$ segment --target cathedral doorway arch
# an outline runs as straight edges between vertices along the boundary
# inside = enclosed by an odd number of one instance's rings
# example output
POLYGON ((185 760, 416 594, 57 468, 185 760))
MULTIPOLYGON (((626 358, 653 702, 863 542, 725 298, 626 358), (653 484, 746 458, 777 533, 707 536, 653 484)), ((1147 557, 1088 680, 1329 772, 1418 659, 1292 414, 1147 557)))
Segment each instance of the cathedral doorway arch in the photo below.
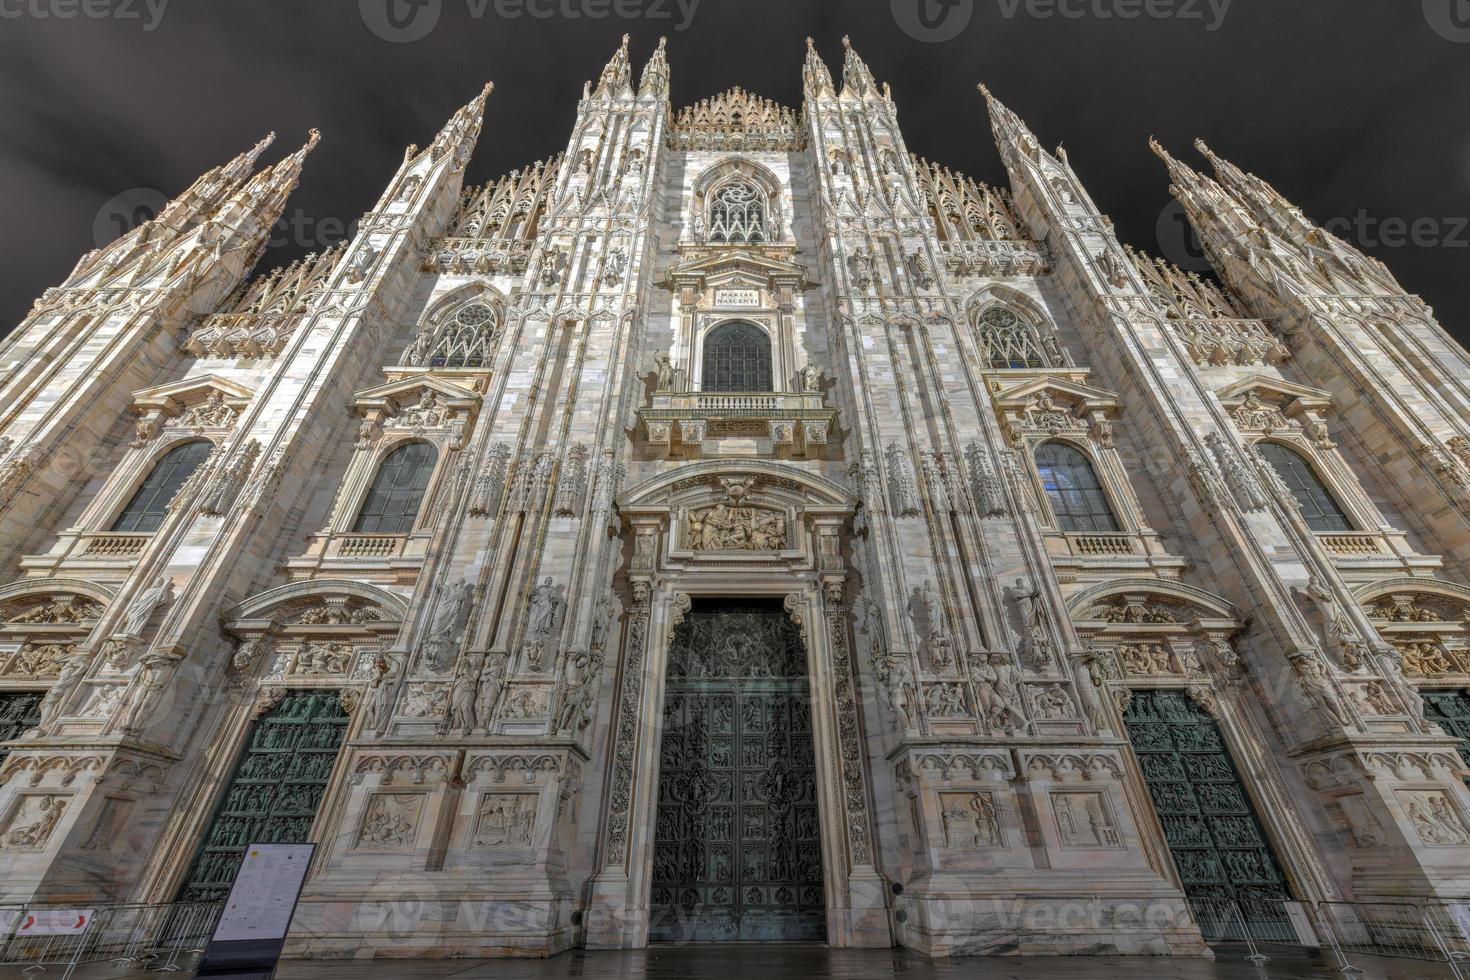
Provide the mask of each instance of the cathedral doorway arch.
MULTIPOLYGON (((628 555, 629 623, 619 668, 607 789, 585 939, 590 948, 631 948, 666 939, 824 939, 837 946, 888 946, 890 935, 881 880, 875 868, 871 809, 849 632, 843 538, 857 503, 845 489, 795 467, 765 461, 709 461, 679 468, 635 486, 619 500, 628 555), (707 739, 718 698, 738 699, 744 691, 747 702, 792 728, 773 742, 755 724, 745 729, 750 756, 711 758, 707 739), (747 793, 752 832, 743 840, 709 840, 711 826, 724 838, 724 813, 710 811, 726 778, 734 808, 736 778, 755 781, 747 793), (738 881, 764 890, 738 897, 718 889, 738 881), (791 838, 773 850, 758 835, 774 828, 791 838), (706 757, 697 779, 689 778, 691 746, 706 757), (732 867, 723 882, 725 856, 753 859, 750 869, 732 867), (768 764, 773 747, 789 757, 779 773, 768 764), (708 914, 691 931, 688 919, 698 907, 708 914), (792 780, 810 780, 807 788, 792 788, 792 780)), ((731 753, 742 744, 733 718, 727 732, 731 753)))

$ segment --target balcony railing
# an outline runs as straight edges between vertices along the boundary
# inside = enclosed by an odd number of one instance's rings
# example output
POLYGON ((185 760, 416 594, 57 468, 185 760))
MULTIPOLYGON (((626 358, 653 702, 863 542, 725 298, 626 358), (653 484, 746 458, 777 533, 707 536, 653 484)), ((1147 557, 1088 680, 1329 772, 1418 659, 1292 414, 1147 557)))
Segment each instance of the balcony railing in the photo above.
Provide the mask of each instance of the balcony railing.
POLYGON ((1350 556, 1369 556, 1382 554, 1381 540, 1378 534, 1361 532, 1345 534, 1318 534, 1318 540, 1326 550, 1335 555, 1350 556))

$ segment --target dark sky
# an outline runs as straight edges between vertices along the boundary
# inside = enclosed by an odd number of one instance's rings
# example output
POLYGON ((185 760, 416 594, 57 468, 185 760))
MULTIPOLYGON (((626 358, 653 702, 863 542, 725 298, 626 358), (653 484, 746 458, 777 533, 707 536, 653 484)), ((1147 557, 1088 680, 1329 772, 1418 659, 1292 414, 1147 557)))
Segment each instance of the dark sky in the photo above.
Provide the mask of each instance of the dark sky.
POLYGON ((626 30, 640 68, 660 34, 668 34, 676 108, 738 84, 797 108, 804 37, 811 34, 837 77, 847 32, 880 81, 891 81, 909 149, 993 183, 1005 181, 974 85, 982 80, 1028 121, 1046 145, 1065 143, 1073 165, 1127 242, 1187 260, 1170 214, 1165 171, 1145 146, 1151 133, 1190 161, 1194 136, 1269 180, 1319 222, 1335 218, 1347 237, 1383 259, 1408 287, 1427 298, 1451 333, 1470 335, 1470 229, 1470 22, 1453 20, 1464 0, 1232 0, 1166 0, 946 0, 734 0, 698 0, 691 18, 676 0, 411 0, 442 7, 437 25, 422 40, 393 44, 372 32, 389 0, 150 0, 111 0, 113 17, 68 17, 83 0, 7 0, 0 8, 0 173, 8 204, 8 227, 0 239, 0 321, 8 330, 44 287, 59 282, 122 208, 180 188, 273 129, 281 134, 270 160, 298 145, 313 125, 325 133, 292 204, 292 225, 266 259, 268 266, 330 243, 375 200, 410 142, 426 143, 448 115, 489 80, 497 82, 470 180, 484 180, 564 148, 583 82, 596 76, 626 30), (951 41, 924 41, 911 36, 920 2, 951 41), (1150 7, 1172 17, 1122 18, 1150 7), (1414 225, 1418 242, 1399 240, 1414 225))

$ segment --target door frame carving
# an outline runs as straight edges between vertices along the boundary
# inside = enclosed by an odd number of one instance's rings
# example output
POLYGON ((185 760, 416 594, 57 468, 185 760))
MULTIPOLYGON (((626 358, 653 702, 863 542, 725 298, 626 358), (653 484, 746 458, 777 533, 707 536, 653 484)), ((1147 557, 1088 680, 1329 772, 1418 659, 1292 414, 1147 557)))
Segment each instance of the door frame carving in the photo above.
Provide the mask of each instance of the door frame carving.
POLYGON ((796 468, 773 463, 712 461, 679 468, 630 489, 620 502, 624 534, 629 542, 630 623, 621 657, 609 749, 608 782, 587 919, 586 944, 589 948, 641 948, 648 944, 654 832, 667 662, 674 631, 698 597, 779 598, 800 631, 807 654, 829 944, 836 946, 891 945, 881 877, 874 866, 873 815, 852 660, 842 536, 858 502, 844 489, 796 468), (775 506, 792 516, 781 551, 728 550, 696 551, 683 545, 689 512, 719 503, 775 506))

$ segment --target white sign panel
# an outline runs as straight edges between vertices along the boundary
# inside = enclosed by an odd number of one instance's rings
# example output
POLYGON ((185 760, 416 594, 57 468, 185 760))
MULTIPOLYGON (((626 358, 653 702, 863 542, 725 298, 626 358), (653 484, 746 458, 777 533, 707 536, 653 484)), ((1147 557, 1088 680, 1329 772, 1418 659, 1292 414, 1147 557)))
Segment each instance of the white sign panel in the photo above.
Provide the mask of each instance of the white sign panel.
POLYGON ((727 288, 715 290, 715 307, 758 307, 760 303, 760 295, 757 289, 739 289, 727 288))
POLYGON ((216 943, 259 940, 283 940, 286 935, 297 899, 315 848, 315 844, 257 844, 248 848, 213 938, 216 943))
POLYGON ((16 920, 22 914, 14 911, 0 912, 0 924, 7 932, 14 926, 16 936, 47 936, 79 934, 85 932, 94 918, 94 908, 49 908, 28 910, 17 924, 16 920))

